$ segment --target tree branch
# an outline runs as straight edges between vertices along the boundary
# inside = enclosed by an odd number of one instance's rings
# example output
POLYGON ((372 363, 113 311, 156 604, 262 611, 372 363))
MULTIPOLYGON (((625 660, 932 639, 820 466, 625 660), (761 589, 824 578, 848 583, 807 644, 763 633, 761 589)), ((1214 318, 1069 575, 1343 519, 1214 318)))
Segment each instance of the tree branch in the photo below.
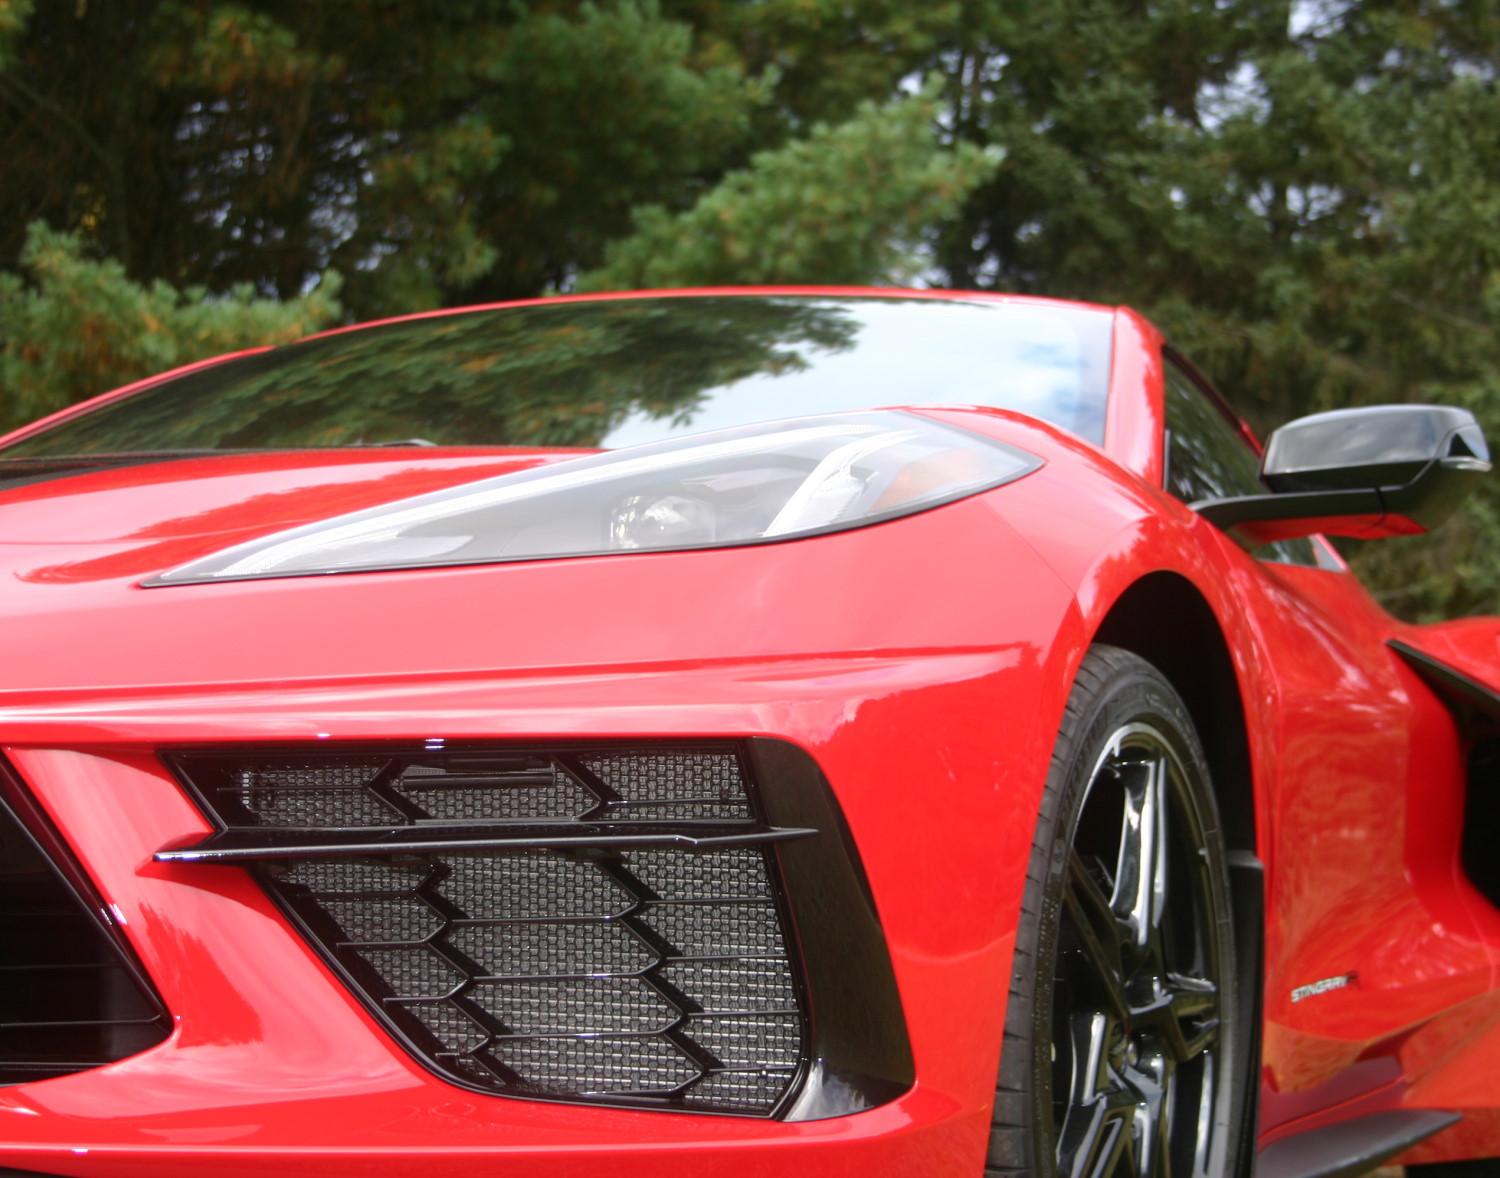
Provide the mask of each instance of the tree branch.
POLYGON ((21 107, 20 97, 28 100, 35 108, 45 111, 70 131, 85 146, 91 151, 106 168, 113 166, 107 151, 73 115, 50 98, 38 92, 13 74, 0 74, 0 91, 8 90, 10 99, 17 107, 21 107))

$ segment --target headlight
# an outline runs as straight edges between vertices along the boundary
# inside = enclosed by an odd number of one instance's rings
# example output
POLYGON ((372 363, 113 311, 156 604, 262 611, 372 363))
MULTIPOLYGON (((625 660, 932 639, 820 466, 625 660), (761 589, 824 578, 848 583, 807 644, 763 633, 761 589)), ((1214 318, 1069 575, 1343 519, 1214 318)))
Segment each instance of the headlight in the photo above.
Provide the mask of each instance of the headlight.
POLYGON ((241 544, 158 576, 147 586, 606 554, 611 552, 677 550, 771 542, 853 528, 925 510, 1020 478, 1043 465, 1039 458, 1004 443, 901 411, 878 411, 765 423, 607 452, 418 496, 241 544))

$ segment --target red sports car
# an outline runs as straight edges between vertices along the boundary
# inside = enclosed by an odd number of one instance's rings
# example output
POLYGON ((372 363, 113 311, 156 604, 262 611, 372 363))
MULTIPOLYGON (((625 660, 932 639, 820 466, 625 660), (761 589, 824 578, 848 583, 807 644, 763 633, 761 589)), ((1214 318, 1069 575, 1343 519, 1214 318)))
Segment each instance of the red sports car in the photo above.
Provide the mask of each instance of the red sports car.
POLYGON ((1500 725, 1500 619, 1410 627, 1382 613, 1322 537, 1423 531, 1489 466, 1483 435, 1463 410, 1407 405, 1323 414, 1288 424, 1261 451, 1201 376, 1131 310, 979 294, 775 289, 564 299, 412 317, 208 362, 107 395, 0 440, 0 922, 0 1164, 7 1175, 141 1176, 966 1176, 1330 1178, 1396 1158, 1481 1173, 1500 1143, 1500 725))

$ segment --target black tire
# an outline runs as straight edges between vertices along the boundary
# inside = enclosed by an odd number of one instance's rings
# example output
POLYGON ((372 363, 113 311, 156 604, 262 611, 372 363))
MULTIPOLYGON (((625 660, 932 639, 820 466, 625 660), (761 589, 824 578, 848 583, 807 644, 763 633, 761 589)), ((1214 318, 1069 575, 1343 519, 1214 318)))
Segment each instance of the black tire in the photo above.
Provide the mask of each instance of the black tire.
POLYGON ((1085 656, 1066 709, 1039 814, 1016 946, 986 1174, 1046 1178, 1221 1178, 1237 1169, 1250 1081, 1247 1035, 1231 1032, 1240 1009, 1226 852, 1203 755, 1187 711, 1169 683, 1148 662, 1117 648, 1096 645, 1085 656))
POLYGON ((1450 1162, 1409 1165, 1405 1167, 1407 1178, 1500 1178, 1500 1158, 1485 1158, 1450 1162))

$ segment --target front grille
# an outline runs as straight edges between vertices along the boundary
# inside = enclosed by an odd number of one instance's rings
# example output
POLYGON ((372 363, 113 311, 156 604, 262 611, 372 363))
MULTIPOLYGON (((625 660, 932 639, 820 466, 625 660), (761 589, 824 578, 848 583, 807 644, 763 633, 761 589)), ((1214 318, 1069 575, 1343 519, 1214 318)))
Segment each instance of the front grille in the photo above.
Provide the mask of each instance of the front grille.
POLYGON ((534 1094, 681 1098, 683 1103, 764 1112, 786 1090, 798 1066, 802 1035, 796 990, 763 850, 744 848, 707 852, 559 853, 543 851, 430 857, 406 862, 402 877, 373 880, 368 862, 312 860, 262 867, 265 882, 408 1037, 445 1069, 495 1090, 534 1094))
POLYGON ((221 827, 217 836, 175 857, 245 862, 346 981, 417 1056, 451 1081, 505 1095, 767 1115, 784 1102, 807 1058, 804 1008, 772 846, 816 831, 771 828, 761 816, 744 758, 735 744, 723 743, 645 749, 451 750, 237 755, 185 751, 167 758, 221 827))
POLYGON ((75 872, 64 872, 54 834, 16 782, 0 769, 0 946, 0 1084, 19 1083, 61 1076, 108 1064, 152 1047, 166 1038, 170 1022, 123 944, 117 941, 98 897, 79 894, 87 885, 75 872))
POLYGON ((418 757, 303 757, 228 764, 189 758, 180 763, 208 780, 206 801, 229 828, 359 829, 446 824, 566 823, 580 821, 619 823, 644 820, 749 821, 749 798, 737 757, 723 749, 700 748, 639 755, 604 750, 567 756, 431 753, 418 757))

